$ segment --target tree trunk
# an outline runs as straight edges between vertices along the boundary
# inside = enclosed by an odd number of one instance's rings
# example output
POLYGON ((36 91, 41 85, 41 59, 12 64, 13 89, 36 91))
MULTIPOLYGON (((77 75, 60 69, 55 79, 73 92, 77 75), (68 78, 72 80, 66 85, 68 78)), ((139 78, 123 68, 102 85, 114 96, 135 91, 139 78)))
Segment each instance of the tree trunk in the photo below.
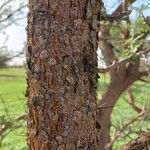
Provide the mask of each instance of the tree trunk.
POLYGON ((96 54, 97 48, 97 35, 96 31, 98 27, 97 21, 100 19, 100 4, 99 0, 84 0, 80 1, 74 0, 29 0, 28 29, 28 45, 27 54, 28 76, 28 85, 27 92, 29 113, 28 130, 28 137, 27 141, 29 150, 77 150, 81 149, 86 150, 94 150, 98 149, 98 141, 97 137, 98 131, 96 127, 96 91, 97 63, 97 58, 96 54))

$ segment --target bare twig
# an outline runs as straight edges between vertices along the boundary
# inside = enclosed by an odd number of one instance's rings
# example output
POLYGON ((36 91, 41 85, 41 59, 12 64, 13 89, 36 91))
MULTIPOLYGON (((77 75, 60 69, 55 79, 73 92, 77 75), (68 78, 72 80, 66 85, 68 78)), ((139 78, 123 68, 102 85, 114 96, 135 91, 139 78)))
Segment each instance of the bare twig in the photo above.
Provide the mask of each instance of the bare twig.
POLYGON ((2 9, 7 5, 13 1, 14 0, 7 0, 7 1, 3 3, 0 7, 0 11, 2 9))
POLYGON ((129 60, 131 58, 127 58, 123 59, 117 62, 112 62, 114 63, 106 68, 98 68, 98 72, 100 73, 104 73, 109 72, 109 71, 121 66, 126 64, 129 60))
POLYGON ((140 118, 145 114, 142 112, 140 113, 134 118, 130 120, 124 125, 123 125, 122 129, 121 127, 118 131, 116 131, 112 137, 111 141, 108 146, 109 147, 111 147, 118 138, 122 135, 124 130, 128 128, 126 127, 128 127, 135 122, 139 120, 139 118, 140 118))
POLYGON ((3 135, 5 131, 9 129, 13 126, 14 122, 22 120, 25 120, 26 116, 25 112, 24 114, 21 115, 17 117, 13 120, 9 121, 4 121, 0 128, 0 136, 2 136, 3 135))
POLYGON ((150 81, 140 78, 139 81, 146 83, 149 83, 150 85, 150 81))
POLYGON ((149 150, 150 148, 150 132, 148 131, 146 132, 144 131, 139 134, 139 137, 136 138, 138 139, 134 139, 136 140, 130 142, 126 145, 121 148, 123 150, 149 150))
MULTIPOLYGON (((129 56, 123 59, 116 62, 113 62, 113 64, 105 68, 98 68, 98 72, 100 73, 104 73, 109 72, 109 71, 121 66, 125 65, 126 63, 130 62, 130 61, 132 57, 132 56, 133 55, 129 56)), ((143 50, 135 54, 134 55, 134 56, 138 56, 142 54, 144 54, 150 52, 150 49, 145 49, 147 50, 143 50)))
POLYGON ((133 109, 135 111, 138 113, 141 113, 142 112, 142 108, 140 108, 135 104, 135 100, 133 94, 132 93, 132 89, 130 87, 127 92, 128 92, 128 94, 129 98, 127 102, 129 103, 127 104, 131 104, 130 105, 133 109))
POLYGON ((5 102, 2 96, 0 94, 0 99, 4 107, 4 110, 9 118, 10 120, 10 115, 5 103, 5 102))
POLYGON ((4 22, 8 20, 12 17, 17 13, 27 6, 28 5, 24 5, 20 7, 9 14, 4 18, 5 19, 0 20, 0 23, 4 22))
POLYGON ((5 111, 7 114, 7 116, 9 120, 4 120, 6 119, 1 120, 0 129, 0 140, 1 142, 3 138, 3 136, 4 138, 7 133, 6 132, 7 130, 12 128, 15 122, 22 120, 26 120, 27 118, 25 113, 19 116, 18 116, 14 119, 10 118, 10 116, 7 108, 4 100, 2 96, 0 94, 0 98, 4 106, 5 111))
POLYGON ((6 58, 1 58, 0 60, 0 64, 2 62, 6 62, 14 58, 19 57, 25 53, 22 51, 17 54, 6 58))
POLYGON ((127 10, 127 8, 124 8, 135 2, 137 0, 124 0, 117 8, 112 14, 112 16, 114 16, 118 15, 122 12, 125 10, 123 9, 127 10))

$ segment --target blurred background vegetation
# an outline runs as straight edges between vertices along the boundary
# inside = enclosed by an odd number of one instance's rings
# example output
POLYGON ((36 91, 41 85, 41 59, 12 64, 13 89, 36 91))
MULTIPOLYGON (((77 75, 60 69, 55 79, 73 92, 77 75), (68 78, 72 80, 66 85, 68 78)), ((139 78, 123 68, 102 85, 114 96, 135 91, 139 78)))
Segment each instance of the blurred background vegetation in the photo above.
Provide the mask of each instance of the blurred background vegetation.
POLYGON ((0 149, 5 150, 23 150, 27 149, 26 142, 26 123, 24 115, 26 111, 26 101, 25 97, 26 83, 26 76, 24 64, 25 57, 24 53, 24 49, 21 47, 25 47, 24 42, 26 39, 21 37, 25 37, 25 30, 26 22, 27 4, 26 6, 27 1, 19 0, 4 0, 0 2, 0 149), (22 28, 22 32, 18 31, 22 28), (20 37, 20 41, 18 40, 20 37))
MULTIPOLYGON (((7 42, 4 42, 0 47, 0 149, 5 150, 27 150, 26 141, 26 122, 27 118, 25 114, 26 114, 27 110, 25 94, 26 90, 26 65, 22 60, 22 64, 12 64, 13 60, 19 57, 23 60, 25 56, 24 55, 24 49, 12 51, 7 47, 7 42)), ((129 90, 122 94, 114 108, 111 121, 111 134, 112 138, 116 138, 113 144, 114 150, 119 149, 123 145, 134 139, 138 136, 140 132, 150 131, 150 84, 148 76, 142 81, 138 81, 133 84, 129 90), (138 114, 129 103, 133 103, 139 108, 145 112, 140 117, 138 114)), ((20 26, 20 22, 26 17, 27 10, 26 1, 12 0, 5 0, 0 2, 0 31, 3 35, 2 38, 6 37, 10 34, 5 32, 5 30, 15 24, 15 26, 20 26)), ((105 74, 98 74, 101 76, 98 80, 97 96, 99 100, 100 99, 107 86, 109 82, 109 76, 106 72, 105 74)), ((149 31, 149 27, 143 23, 142 16, 132 14, 133 20, 132 26, 138 31, 142 30, 142 32, 149 31)), ((143 11, 147 15, 149 14, 144 11, 150 9, 148 2, 144 4, 138 5, 137 4, 132 8, 136 12, 143 11)), ((111 1, 105 1, 105 5, 108 5, 107 9, 112 10, 118 5, 118 1, 114 1, 114 5, 112 5, 111 1)), ((118 31, 116 28, 112 30, 112 35, 118 38, 118 31)), ((99 60, 99 64, 105 66, 100 58, 99 60)), ((128 42, 133 42, 133 40, 129 40, 128 42)), ((122 57, 126 57, 125 53, 122 57)), ((14 43, 14 48, 16 44, 18 43, 14 43)), ((145 60, 148 61, 150 57, 145 60)))

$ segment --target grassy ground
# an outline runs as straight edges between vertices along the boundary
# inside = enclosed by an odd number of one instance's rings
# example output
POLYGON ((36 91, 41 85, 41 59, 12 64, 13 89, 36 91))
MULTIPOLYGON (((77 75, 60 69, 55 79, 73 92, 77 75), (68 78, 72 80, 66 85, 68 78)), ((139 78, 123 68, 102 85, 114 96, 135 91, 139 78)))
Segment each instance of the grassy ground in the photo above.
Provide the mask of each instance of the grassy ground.
MULTIPOLYGON (((26 77, 25 70, 22 68, 8 68, 6 69, 0 69, 0 119, 0 123, 4 121, 5 120, 12 120, 18 116, 26 111, 26 100, 24 96, 26 87, 26 77), (1 98, 3 98, 3 102, 1 98)), ((12 128, 12 132, 8 131, 8 135, 3 139, 2 145, 0 145, 0 149, 5 150, 26 150, 26 123, 20 121, 16 123, 18 124, 14 124, 12 128), (16 128, 15 130, 13 129, 16 128)), ((135 116, 136 114, 129 106, 124 99, 128 99, 127 98, 126 94, 123 94, 121 98, 119 100, 115 108, 114 109, 112 117, 113 124, 117 125, 118 127, 122 127, 122 122, 126 122, 131 118, 135 116)), ((150 89, 150 84, 145 84, 141 82, 137 82, 133 87, 134 91, 134 96, 135 96, 139 106, 142 105, 145 101, 147 106, 150 106, 150 102, 148 101, 150 98, 150 94, 149 87, 150 89)), ((102 92, 106 87, 107 80, 107 76, 103 76, 99 79, 98 90, 98 96, 99 98, 102 93, 102 92)), ((136 136, 137 135, 131 135, 131 137, 125 138, 120 138, 115 145, 115 149, 117 149, 121 145, 125 143, 132 138, 136 136)), ((144 130, 149 128, 148 123, 150 123, 150 122, 146 121, 144 121, 142 125, 142 129, 144 130)), ((139 129, 139 123, 135 123, 133 127, 131 127, 132 129, 137 130, 139 129)), ((110 129, 113 133, 114 129, 114 128, 110 129)))
MULTIPOLYGON (((26 79, 25 70, 22 68, 8 68, 6 69, 0 69, 0 114, 0 123, 6 121, 11 121, 15 119, 19 115, 24 113, 26 109, 26 101, 24 95, 26 87, 25 80, 26 79)), ((8 130, 7 135, 4 139, 2 143, 2 145, 0 145, 0 149, 5 150, 25 150, 26 148, 25 144, 26 138, 26 133, 25 122, 18 121, 17 124, 14 124, 11 129, 12 131, 8 130)))

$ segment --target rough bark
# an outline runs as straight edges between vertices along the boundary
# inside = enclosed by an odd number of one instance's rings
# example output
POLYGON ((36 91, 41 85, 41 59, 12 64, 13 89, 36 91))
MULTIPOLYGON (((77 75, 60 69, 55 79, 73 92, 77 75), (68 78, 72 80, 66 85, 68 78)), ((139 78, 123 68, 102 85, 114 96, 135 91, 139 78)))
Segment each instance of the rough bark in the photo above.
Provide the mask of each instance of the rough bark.
POLYGON ((76 0, 29 0, 28 29, 27 27, 28 35, 28 47, 27 51, 28 77, 27 81, 28 83, 27 93, 29 113, 28 130, 28 137, 27 141, 29 150, 77 150, 81 149, 86 150, 94 150, 98 149, 98 143, 97 139, 98 129, 96 129, 96 95, 97 59, 96 53, 97 47, 97 35, 96 31, 98 26, 97 22, 100 18, 100 5, 99 0, 84 0, 80 1, 76 0))

